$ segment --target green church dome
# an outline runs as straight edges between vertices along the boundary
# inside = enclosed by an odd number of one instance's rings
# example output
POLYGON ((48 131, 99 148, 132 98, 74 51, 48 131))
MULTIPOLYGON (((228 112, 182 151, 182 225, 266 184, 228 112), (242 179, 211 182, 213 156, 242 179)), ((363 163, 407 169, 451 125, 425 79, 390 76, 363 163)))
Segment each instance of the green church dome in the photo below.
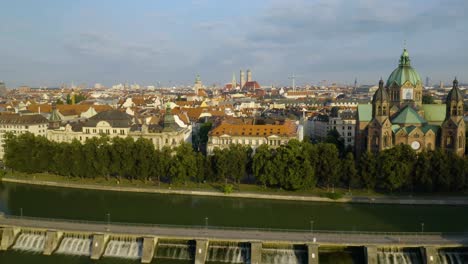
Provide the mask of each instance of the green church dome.
POLYGON ((389 87, 395 83, 399 86, 402 86, 405 82, 409 81, 415 87, 418 83, 422 83, 419 75, 416 71, 416 70, 412 68, 410 64, 410 60, 408 52, 405 48, 400 58, 400 63, 398 67, 392 72, 387 81, 386 86, 387 87, 389 87))

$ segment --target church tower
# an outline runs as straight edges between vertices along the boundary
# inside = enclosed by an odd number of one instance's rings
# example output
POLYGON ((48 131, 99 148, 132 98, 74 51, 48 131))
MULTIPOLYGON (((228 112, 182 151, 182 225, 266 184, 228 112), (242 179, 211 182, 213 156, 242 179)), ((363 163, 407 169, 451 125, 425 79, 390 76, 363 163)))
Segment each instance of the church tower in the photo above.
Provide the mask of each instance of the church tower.
POLYGON ((202 82, 200 76, 201 75, 197 75, 195 80, 194 87, 194 91, 197 96, 199 94, 199 90, 203 88, 202 82))
POLYGON ((441 147, 456 154, 460 156, 464 156, 465 148, 465 135, 464 108, 464 98, 462 93, 458 87, 458 81, 456 78, 453 82, 453 86, 450 92, 448 93, 446 101, 446 115, 445 120, 442 125, 441 147))
POLYGON ((243 71, 241 69, 240 72, 240 89, 242 90, 244 86, 246 81, 245 80, 245 75, 243 71))
POLYGON ((421 78, 415 69, 411 66, 411 62, 408 51, 405 48, 400 58, 399 64, 397 68, 392 72, 387 81, 386 85, 387 91, 391 101, 391 107, 395 106, 399 109, 402 109, 405 105, 410 105, 418 110, 422 104, 422 90, 423 90, 421 78))
POLYGON ((386 90, 384 87, 384 83, 382 79, 379 82, 379 88, 375 93, 372 100, 372 119, 368 126, 367 143, 367 150, 375 153, 391 147, 393 146, 392 132, 391 127, 391 122, 389 118, 390 104, 390 99, 386 90))
POLYGON ((234 90, 236 89, 237 85, 236 77, 234 71, 233 73, 231 83, 231 89, 234 90))

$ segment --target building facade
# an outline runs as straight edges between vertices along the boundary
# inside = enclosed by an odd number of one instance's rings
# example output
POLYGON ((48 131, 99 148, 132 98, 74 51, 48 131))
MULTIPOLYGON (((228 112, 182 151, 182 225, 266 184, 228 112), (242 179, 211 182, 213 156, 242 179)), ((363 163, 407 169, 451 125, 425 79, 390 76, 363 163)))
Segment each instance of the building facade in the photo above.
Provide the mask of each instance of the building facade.
POLYGON ((229 147, 230 144, 239 144, 249 146, 254 150, 262 144, 266 144, 274 148, 288 143, 292 139, 303 140, 303 135, 302 126, 298 125, 293 121, 287 120, 283 124, 265 125, 237 124, 231 124, 223 123, 210 131, 207 148, 207 153, 211 155, 216 147, 221 149, 229 147))
POLYGON ((26 133, 31 133, 37 136, 46 136, 48 125, 48 120, 43 116, 38 114, 32 115, 4 114, 0 115, 0 159, 3 159, 4 153, 4 138, 7 133, 11 133, 15 135, 18 135, 26 133))
POLYGON ((450 151, 460 156, 464 156, 465 146, 465 125, 463 113, 464 107, 464 100, 463 95, 458 86, 458 81, 454 79, 452 88, 448 94, 445 104, 422 104, 422 84, 420 76, 411 65, 408 53, 406 48, 400 58, 400 64, 390 75, 385 85, 383 80, 379 81, 379 86, 372 99, 372 104, 358 106, 358 116, 356 134, 357 154, 367 151, 376 153, 400 144, 409 145, 414 151, 432 150, 440 148, 450 151))
MULTIPOLYGON (((143 138, 150 140, 158 150, 166 146, 169 147, 176 147, 185 142, 191 143, 192 134, 192 130, 190 125, 186 127, 178 127, 172 114, 166 114, 162 124, 155 125, 135 124, 131 116, 126 113, 115 110, 111 110, 102 112, 92 117, 83 123, 67 124, 55 129, 51 129, 56 126, 54 121, 50 120, 50 128, 47 132, 47 139, 58 142, 71 142, 75 139, 83 143, 88 139, 105 135, 111 138, 116 137, 130 137, 134 139, 143 138)), ((51 116, 55 116, 53 113, 51 116)))

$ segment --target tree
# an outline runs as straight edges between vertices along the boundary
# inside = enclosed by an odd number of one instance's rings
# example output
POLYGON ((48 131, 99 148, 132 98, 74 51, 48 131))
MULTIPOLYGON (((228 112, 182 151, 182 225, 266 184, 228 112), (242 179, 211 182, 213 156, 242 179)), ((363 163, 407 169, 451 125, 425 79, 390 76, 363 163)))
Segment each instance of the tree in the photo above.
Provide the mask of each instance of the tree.
POLYGON ((422 191, 432 192, 434 188, 433 174, 431 171, 431 160, 432 152, 423 151, 417 155, 417 159, 415 163, 414 170, 415 186, 417 190, 422 191))
POLYGON ((171 182, 175 182, 182 183, 186 184, 188 180, 193 180, 197 173, 197 162, 195 154, 191 145, 187 143, 183 143, 175 149, 175 154, 172 158, 170 167, 169 172, 171 178, 171 182))
POLYGON ((318 153, 320 153, 320 157, 317 162, 316 171, 317 178, 320 183, 328 188, 331 186, 335 186, 338 182, 340 174, 338 173, 340 160, 337 147, 333 144, 327 143, 321 143, 317 145, 318 149, 318 153))
POLYGON ((356 188, 360 186, 359 179, 357 176, 357 170, 355 165, 354 156, 351 152, 348 152, 345 157, 341 164, 341 179, 343 183, 345 183, 349 190, 352 188, 356 188))
POLYGON ((333 130, 328 131, 327 136, 325 140, 326 143, 329 143, 335 145, 338 150, 339 154, 341 155, 344 153, 345 149, 345 147, 344 140, 336 129, 335 127, 333 130))
POLYGON ((270 150, 269 145, 263 144, 257 148, 254 156, 253 157, 253 163, 252 168, 255 179, 259 182, 265 187, 268 185, 275 185, 277 182, 274 177, 273 162, 272 162, 274 155, 274 151, 270 150))
POLYGON ((361 177, 361 181, 363 185, 367 190, 371 190, 375 188, 377 181, 377 168, 376 159, 374 155, 370 152, 364 152, 361 156, 359 162, 359 173, 361 177))
POLYGON ((434 104, 434 99, 432 95, 426 94, 422 96, 422 103, 425 104, 434 104))

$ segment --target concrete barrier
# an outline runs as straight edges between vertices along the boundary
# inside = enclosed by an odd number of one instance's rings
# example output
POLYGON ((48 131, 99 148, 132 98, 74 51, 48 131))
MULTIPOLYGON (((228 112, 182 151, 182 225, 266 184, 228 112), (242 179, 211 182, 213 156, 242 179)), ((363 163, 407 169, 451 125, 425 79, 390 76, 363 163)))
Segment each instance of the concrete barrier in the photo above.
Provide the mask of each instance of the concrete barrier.
POLYGON ((107 242, 109 238, 109 236, 104 234, 94 234, 93 237, 92 241, 91 254, 91 259, 95 260, 100 259, 105 250, 107 242))
POLYGON ((51 255, 56 249, 60 243, 61 237, 62 239, 63 234, 62 232, 54 231, 47 231, 45 241, 43 254, 46 255, 51 255))
POLYGON ((204 264, 206 260, 208 247, 208 240, 204 240, 204 239, 202 240, 196 240, 196 244, 195 261, 194 263, 197 264, 204 264))
POLYGON ((423 264, 440 264, 439 258, 438 256, 438 252, 437 248, 431 246, 421 247, 421 253, 423 261, 423 264))
POLYGON ((14 243, 17 237, 21 230, 20 228, 7 227, 3 229, 1 242, 0 245, 0 250, 8 250, 14 243))
POLYGON ((319 246, 316 244, 307 244, 308 260, 308 264, 319 264, 319 257, 318 250, 319 246))
POLYGON ((159 238, 153 237, 144 237, 143 240, 142 251, 142 255, 141 262, 144 263, 149 263, 152 261, 157 243, 158 239, 159 238))
POLYGON ((366 263, 369 264, 376 264, 378 263, 377 254, 377 247, 375 246, 365 246, 365 254, 367 261, 366 263))
POLYGON ((254 264, 261 264, 262 262, 262 243, 260 242, 251 242, 251 257, 250 255, 251 262, 249 263, 254 264))

